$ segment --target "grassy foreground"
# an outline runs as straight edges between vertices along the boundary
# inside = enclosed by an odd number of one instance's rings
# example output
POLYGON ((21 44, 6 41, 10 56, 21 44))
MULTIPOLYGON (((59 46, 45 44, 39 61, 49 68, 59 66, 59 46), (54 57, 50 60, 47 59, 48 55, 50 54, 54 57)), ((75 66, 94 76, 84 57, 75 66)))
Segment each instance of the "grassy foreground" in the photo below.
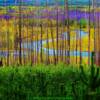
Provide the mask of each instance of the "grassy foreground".
POLYGON ((94 82, 96 83, 95 80, 92 81, 92 79, 88 78, 89 76, 89 75, 94 79, 93 77, 93 76, 96 72, 96 69, 97 71, 98 77, 95 76, 95 78, 99 79, 100 75, 99 72, 99 68, 96 68, 91 70, 91 68, 84 66, 84 70, 83 72, 83 67, 79 68, 74 66, 69 65, 69 66, 62 64, 58 64, 57 66, 51 65, 44 65, 40 64, 42 65, 32 66, 34 67, 28 66, 24 66, 18 67, 12 66, 14 67, 8 67, 0 68, 0 100, 99 100, 100 96, 100 87, 95 87, 95 84, 91 84, 94 82), (86 77, 87 77, 90 84, 86 85, 85 82, 85 78, 86 77), (82 76, 80 75, 84 76, 85 77, 80 77, 82 76), (88 99, 85 98, 89 97, 88 98, 88 99), (93 88, 94 90, 91 89, 93 88), (89 90, 91 91, 88 91, 89 90))

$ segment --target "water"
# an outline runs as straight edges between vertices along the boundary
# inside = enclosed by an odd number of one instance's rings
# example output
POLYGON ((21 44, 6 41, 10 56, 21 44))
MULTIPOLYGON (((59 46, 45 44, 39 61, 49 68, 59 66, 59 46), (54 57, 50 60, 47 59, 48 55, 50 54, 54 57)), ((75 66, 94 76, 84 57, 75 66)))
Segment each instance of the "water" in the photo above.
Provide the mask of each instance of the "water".
MULTIPOLYGON (((26 43, 23 44, 24 48, 28 49, 27 48, 27 46, 29 50, 30 49, 37 51, 35 52, 41 52, 41 43, 43 45, 47 43, 47 41, 47 40, 42 40, 42 43, 41 40, 37 41, 36 41, 32 43, 33 44, 29 43, 28 44, 26 43), (31 49, 31 45, 33 46, 31 49), (38 44, 38 48, 37 46, 38 44)), ((43 53, 48 54, 51 56, 53 56, 55 51, 55 54, 56 54, 60 55, 62 51, 62 50, 57 50, 59 51, 52 49, 49 48, 49 51, 48 48, 42 47, 42 49, 43 53)), ((82 38, 83 37, 87 35, 88 35, 88 33, 83 31, 76 30, 75 32, 78 34, 78 40, 80 37, 80 33, 82 38)), ((70 51, 70 55, 73 56, 77 56, 75 55, 80 56, 80 51, 70 51)), ((87 57, 88 56, 88 52, 87 51, 83 51, 82 53, 81 51, 81 55, 84 57, 87 57)), ((67 32, 65 32, 61 35, 65 38, 66 37, 67 39, 67 32)), ((65 55, 65 51, 66 53, 66 57, 68 55, 67 52, 68 51, 63 50, 63 55, 65 55)), ((74 38, 70 38, 74 40, 77 38, 73 37, 74 38)), ((52 42, 51 38, 50 40, 48 40, 50 42, 52 42)), ((55 40, 56 40, 56 39, 55 38, 55 40)), ((90 54, 91 56, 91 53, 90 54)))
MULTIPOLYGON (((25 48, 23 49, 27 49, 38 52, 38 53, 41 52, 41 45, 43 45, 47 43, 47 41, 47 40, 42 40, 42 43, 41 40, 37 41, 35 41, 31 43, 30 41, 27 45, 27 43, 23 43, 22 46, 23 47, 25 48), (38 44, 38 48, 37 46, 38 44), (31 47, 32 45, 32 49, 31 47)), ((68 55, 68 51, 66 50, 65 52, 65 50, 61 51, 63 50, 58 50, 58 51, 53 49, 49 49, 48 51, 48 48, 42 47, 42 49, 43 53, 48 54, 51 56, 53 56, 55 52, 55 56, 57 54, 60 56, 62 52, 63 52, 62 56, 63 54, 64 56, 66 51, 66 57, 68 55)), ((80 37, 80 33, 82 38, 83 37, 89 34, 83 31, 75 30, 76 34, 77 32, 78 38, 79 40, 80 37)), ((77 56, 75 55, 80 56, 80 51, 70 51, 69 54, 70 52, 70 56, 77 56)), ((90 54, 86 51, 82 51, 81 53, 82 57, 86 57, 90 54)), ((0 51, 0 56, 7 56, 8 55, 7 51, 2 52, 4 51, 0 51)), ((17 52, 13 51, 9 53, 14 56, 18 56, 19 54, 18 50, 17 52)), ((67 32, 65 32, 61 35, 65 38, 66 37, 67 39, 67 32)), ((22 55, 27 56, 27 52, 25 50, 24 54, 22 51, 22 55)), ((70 38, 76 41, 75 39, 77 38, 74 37, 72 38, 70 38)), ((50 38, 48 41, 51 42, 52 42, 52 41, 50 38)), ((90 55, 91 57, 91 52, 90 55)), ((55 38, 54 40, 56 40, 55 38)))

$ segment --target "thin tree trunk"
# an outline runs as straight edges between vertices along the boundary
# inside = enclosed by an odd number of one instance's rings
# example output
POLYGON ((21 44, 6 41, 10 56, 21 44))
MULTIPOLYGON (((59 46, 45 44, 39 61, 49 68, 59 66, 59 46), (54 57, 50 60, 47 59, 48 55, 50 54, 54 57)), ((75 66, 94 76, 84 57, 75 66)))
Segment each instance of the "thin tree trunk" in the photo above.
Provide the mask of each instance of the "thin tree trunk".
POLYGON ((31 35, 32 33, 31 40, 31 65, 33 65, 35 61, 34 59, 35 53, 34 55, 35 48, 33 48, 34 46, 33 42, 34 40, 34 14, 32 14, 32 22, 31 27, 32 31, 31 35))
POLYGON ((42 27, 43 27, 42 24, 42 22, 40 26, 41 28, 41 54, 40 55, 41 63, 43 63, 43 59, 42 52, 42 34, 43 34, 42 30, 43 32, 42 27))
MULTIPOLYGON (((92 0, 93 6, 93 13, 92 11, 93 15, 93 19, 94 31, 94 52, 96 53, 96 28, 95 30, 96 26, 96 22, 95 24, 96 20, 95 15, 95 2, 96 1, 92 0)), ((94 61, 96 64, 96 55, 94 57, 94 61)))
MULTIPOLYGON (((65 37, 63 36, 62 45, 62 55, 65 56, 65 61, 66 63, 66 59, 67 55, 66 52, 67 46, 66 48, 67 44, 66 42, 67 40, 65 35, 65 37), (64 42, 65 40, 65 43, 63 43, 64 42), (65 51, 65 52, 64 53, 64 51, 65 51)), ((66 0, 64 0, 64 14, 63 27, 63 32, 65 32, 66 23, 65 22, 66 18, 65 20, 66 12, 66 0)))
POLYGON ((32 63, 32 60, 34 55, 33 54, 34 52, 33 52, 33 25, 31 25, 32 33, 31 33, 32 34, 30 38, 31 38, 31 48, 30 48, 31 49, 30 56, 31 57, 31 67, 33 63, 32 63), (33 53, 32 53, 33 52, 33 53))
POLYGON ((21 32, 22 34, 21 30, 22 32, 22 24, 21 26, 22 20, 22 13, 21 15, 22 11, 21 13, 22 5, 22 0, 20 0, 19 7, 19 64, 22 64, 22 53, 21 42, 22 41, 21 38, 22 40, 21 36, 22 38, 21 32))
POLYGON ((28 59, 27 60, 31 61, 29 60, 30 56, 29 58, 30 55, 29 54, 30 50, 29 45, 29 39, 28 41, 29 35, 29 25, 28 20, 29 22, 28 17, 28 12, 26 12, 27 14, 27 21, 26 25, 27 29, 26 27, 27 30, 27 34, 26 32, 27 36, 27 41, 26 39, 27 43, 27 50, 28 58, 27 56, 28 59))
MULTIPOLYGON (((47 64, 49 64, 49 37, 48 32, 48 28, 49 26, 47 21, 47 27, 46 31, 47 35, 47 55, 46 53, 47 57, 46 56, 47 59, 47 64)), ((47 16, 47 20, 49 21, 49 17, 48 19, 49 16, 48 13, 48 1, 46 0, 46 4, 47 16)))
POLYGON ((57 55, 57 59, 56 59, 58 63, 58 58, 59 60, 58 55, 59 55, 58 48, 58 37, 59 39, 58 34, 59 36, 58 31, 59 31, 58 28, 58 5, 57 3, 57 7, 56 10, 57 8, 56 20, 56 45, 57 55))
POLYGON ((52 27, 53 29, 52 20, 51 23, 51 35, 53 48, 53 54, 54 58, 53 56, 54 62, 55 66, 56 64, 56 59, 55 52, 54 39, 53 35, 53 31, 52 27))
POLYGON ((66 5, 67 17, 67 35, 68 47, 67 51, 68 53, 67 64, 70 64, 70 31, 69 27, 70 29, 69 22, 69 13, 68 0, 66 0, 66 5))
MULTIPOLYGON (((36 41, 37 39, 36 48, 36 62, 38 65, 38 59, 39 55, 38 54, 39 50, 38 43, 39 42, 38 37, 38 33, 36 33, 36 41)), ((39 12, 40 8, 39 10, 39 4, 38 0, 36 0, 36 4, 38 8, 38 18, 39 16, 39 12)), ((39 29, 39 19, 38 22, 37 26, 39 29)), ((39 30, 38 31, 39 33, 39 30)))
POLYGON ((9 26, 8 28, 9 24, 9 15, 7 13, 9 9, 7 8, 9 7, 6 2, 8 1, 5 0, 6 12, 6 18, 7 30, 7 36, 6 34, 7 38, 7 64, 9 67, 9 26))
MULTIPOLYGON (((23 58, 22 58, 24 66, 25 64, 25 57, 27 56, 25 56, 24 43, 24 39, 22 38, 23 40, 22 41, 22 45, 23 51, 22 49, 23 54, 23 58)), ((24 16, 22 19, 22 29, 23 27, 22 34, 23 36, 22 37, 24 37, 24 33, 25 35, 24 30, 24 16)))
POLYGON ((81 33, 82 29, 81 22, 80 20, 80 66, 82 63, 82 40, 81 33))
POLYGON ((100 38, 100 16, 98 14, 97 17, 97 55, 96 53, 97 57, 97 65, 100 66, 100 48, 99 44, 100 38))
POLYGON ((90 41, 90 16, 91 10, 90 12, 91 6, 90 2, 92 1, 89 0, 89 26, 88 24, 89 28, 89 32, 88 37, 89 37, 88 46, 88 65, 90 65, 90 44, 91 46, 90 41))
MULTIPOLYGON (((76 28, 76 55, 75 53, 76 57, 76 65, 77 63, 77 50, 78 52, 77 47, 78 35, 77 36, 78 33, 76 28)), ((76 7, 76 23, 77 21, 77 5, 76 7)), ((77 27, 77 22, 76 25, 77 27)))
POLYGON ((62 24, 61 35, 60 48, 60 55, 62 63, 63 61, 63 50, 64 46, 63 43, 64 45, 63 41, 63 37, 61 36, 63 36, 64 24, 63 22, 62 24))

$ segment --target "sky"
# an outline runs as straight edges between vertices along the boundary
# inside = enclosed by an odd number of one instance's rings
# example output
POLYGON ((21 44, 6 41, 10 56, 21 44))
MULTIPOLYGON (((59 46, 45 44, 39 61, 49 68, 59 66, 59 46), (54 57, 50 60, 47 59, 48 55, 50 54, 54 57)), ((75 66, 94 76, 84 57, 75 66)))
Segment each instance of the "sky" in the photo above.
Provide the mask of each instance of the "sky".
MULTIPOLYGON (((39 3, 37 4, 45 5, 46 0, 23 0, 22 1, 27 5, 33 4, 34 5, 35 5, 37 1, 39 3)), ((68 3, 75 4, 80 4, 81 5, 90 3, 89 2, 89 0, 68 0, 70 2, 68 3)), ((6 1, 7 4, 14 5, 16 1, 16 5, 18 5, 18 2, 21 1, 21 0, 0 0, 0 5, 3 5, 5 1, 6 1)), ((59 4, 63 4, 64 2, 64 0, 47 0, 49 2, 47 3, 51 5, 56 3, 56 1, 59 1, 59 4)), ((99 2, 100 2, 100 0, 96 0, 99 2)), ((93 0, 90 0, 91 1, 93 0)))

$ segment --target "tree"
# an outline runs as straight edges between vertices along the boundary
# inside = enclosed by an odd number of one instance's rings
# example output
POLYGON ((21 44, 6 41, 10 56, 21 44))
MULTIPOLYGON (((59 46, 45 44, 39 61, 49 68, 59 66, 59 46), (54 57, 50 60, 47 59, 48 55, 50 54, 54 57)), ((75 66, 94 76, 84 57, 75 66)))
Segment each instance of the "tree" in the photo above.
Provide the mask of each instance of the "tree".
POLYGON ((88 20, 81 18, 83 19, 80 19, 79 23, 81 24, 81 28, 86 28, 88 24, 88 20))
MULTIPOLYGON (((70 32, 69 19, 69 13, 68 0, 65 0, 66 7, 67 15, 67 40, 68 42, 67 49, 68 47, 67 51, 68 49, 68 54, 67 63, 70 64, 70 32)), ((66 50, 65 49, 65 54, 66 54, 66 50)), ((66 56, 66 55, 65 55, 65 56, 66 56)))
POLYGON ((47 17, 47 21, 48 19, 47 24, 46 28, 47 27, 46 29, 47 39, 47 64, 49 64, 49 39, 48 28, 49 24, 49 20, 48 16, 49 18, 48 6, 48 0, 46 0, 46 5, 47 17))
POLYGON ((22 50, 21 46, 22 40, 22 24, 21 26, 22 22, 22 0, 20 0, 19 3, 19 64, 22 64, 22 50))
POLYGON ((91 35, 90 30, 90 20, 91 16, 90 18, 91 8, 91 0, 89 0, 89 20, 88 27, 89 25, 88 29, 89 27, 89 32, 88 37, 89 37, 88 50, 88 63, 90 66, 90 44, 91 46, 90 41, 90 33, 91 35))
POLYGON ((9 17, 10 17, 8 13, 7 13, 9 9, 8 10, 9 6, 7 6, 7 1, 6 0, 4 1, 6 8, 6 15, 5 16, 7 28, 6 34, 8 35, 6 35, 7 39, 7 64, 9 67, 9 17))

